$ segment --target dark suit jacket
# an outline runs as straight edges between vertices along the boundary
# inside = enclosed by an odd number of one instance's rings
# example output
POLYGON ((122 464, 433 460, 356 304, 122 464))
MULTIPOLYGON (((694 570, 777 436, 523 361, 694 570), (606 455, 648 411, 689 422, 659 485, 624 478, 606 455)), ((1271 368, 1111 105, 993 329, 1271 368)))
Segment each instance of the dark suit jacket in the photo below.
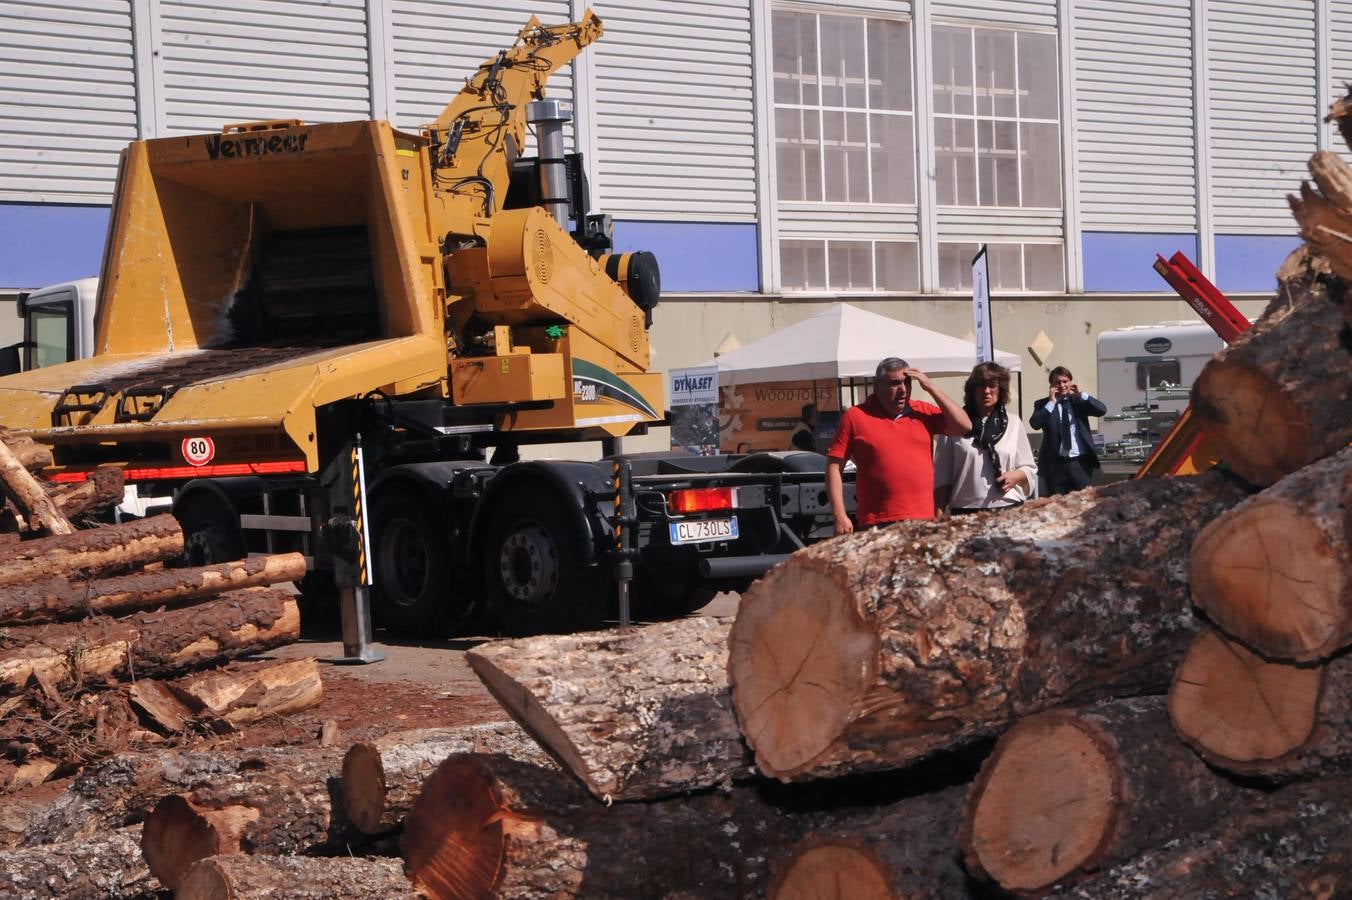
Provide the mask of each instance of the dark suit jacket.
MULTIPOLYGON (((1056 415, 1047 412, 1048 399, 1044 397, 1036 401, 1029 421, 1032 428, 1043 431, 1043 437, 1038 457, 1039 475, 1049 479, 1062 462, 1059 453, 1062 429, 1059 406, 1066 401, 1059 401, 1056 415)), ((1099 400, 1091 395, 1086 400, 1077 396, 1070 398, 1072 414, 1071 418, 1082 459, 1090 471, 1099 468, 1099 462, 1089 426, 1088 416, 1100 417, 1106 414, 1106 406, 1099 400)))

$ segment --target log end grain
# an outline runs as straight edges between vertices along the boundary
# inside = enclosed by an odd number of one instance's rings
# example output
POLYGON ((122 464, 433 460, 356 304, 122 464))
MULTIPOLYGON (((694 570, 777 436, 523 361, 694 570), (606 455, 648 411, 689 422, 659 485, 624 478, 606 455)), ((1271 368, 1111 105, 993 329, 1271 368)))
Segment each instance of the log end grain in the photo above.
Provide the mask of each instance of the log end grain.
POLYGON ((1257 497, 1201 530, 1190 554, 1190 584, 1194 600, 1222 630, 1275 657, 1296 660, 1316 659, 1336 651, 1342 640, 1350 580, 1341 557, 1317 522, 1304 510, 1281 498, 1257 497))
POLYGON ((503 800, 489 771, 473 756, 454 756, 446 760, 424 783, 423 789, 405 819, 400 845, 406 873, 415 887, 431 898, 475 898, 495 896, 512 830, 519 820, 503 808, 503 800))
POLYGON ((1223 359, 1214 360, 1205 367, 1194 384, 1191 399, 1193 412, 1202 428, 1224 451, 1226 462, 1239 476, 1254 484, 1269 485, 1311 461, 1311 431, 1304 407, 1292 400, 1281 384, 1259 370, 1223 359))
POLYGON ((1036 891, 1051 885, 1098 857, 1113 837, 1121 791, 1117 770, 1109 748, 1077 718, 1050 713, 1024 720, 1007 733, 985 765, 970 794, 962 839, 969 869, 984 873, 1010 891, 1036 891))
POLYGON ((357 829, 367 834, 375 834, 384 829, 385 802, 387 790, 384 768, 379 748, 371 742, 358 742, 349 748, 344 757, 342 768, 343 800, 348 818, 357 829))
POLYGON ((1210 629, 1197 637, 1177 670, 1169 695, 1169 715, 1179 736, 1212 762, 1232 770, 1245 764, 1277 759, 1305 744, 1315 727, 1323 668, 1316 665, 1300 665, 1269 662, 1242 645, 1210 629))
POLYGON ((770 888, 769 900, 893 900, 893 893, 879 861, 868 852, 842 844, 827 844, 810 848, 798 854, 770 888))
POLYGON ((856 706, 874 681, 878 665, 879 635, 855 614, 850 591, 829 573, 807 566, 782 566, 771 571, 744 594, 729 639, 729 675, 735 708, 744 734, 762 772, 773 777, 787 778, 809 767, 813 759, 828 748, 845 727, 856 706))
POLYGON ((160 800, 145 821, 142 834, 142 853, 151 872, 167 889, 176 890, 190 866, 198 860, 221 854, 240 852, 240 837, 245 827, 260 816, 258 810, 249 807, 235 806, 218 809, 202 809, 181 795, 169 795, 160 800))

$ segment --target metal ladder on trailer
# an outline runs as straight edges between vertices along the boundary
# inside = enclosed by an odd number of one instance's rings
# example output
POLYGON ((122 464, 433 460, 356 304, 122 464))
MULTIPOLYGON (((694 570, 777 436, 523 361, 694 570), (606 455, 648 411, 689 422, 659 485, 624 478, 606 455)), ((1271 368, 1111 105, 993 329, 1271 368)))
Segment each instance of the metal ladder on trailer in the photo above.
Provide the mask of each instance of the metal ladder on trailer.
MULTIPOLYGON (((1236 309, 1229 299, 1205 277, 1181 251, 1175 253, 1167 260, 1159 254, 1153 267, 1228 345, 1250 326, 1248 319, 1236 309)), ((1212 468, 1220 461, 1220 457, 1192 417, 1190 405, 1182 413, 1135 474, 1134 478, 1194 474, 1212 468)))

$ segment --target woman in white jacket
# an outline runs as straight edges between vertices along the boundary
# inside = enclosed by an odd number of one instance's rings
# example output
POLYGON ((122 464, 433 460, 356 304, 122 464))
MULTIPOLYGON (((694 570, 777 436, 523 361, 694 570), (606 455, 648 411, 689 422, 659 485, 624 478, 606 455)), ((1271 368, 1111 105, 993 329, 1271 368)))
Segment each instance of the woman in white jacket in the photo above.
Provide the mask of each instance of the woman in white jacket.
POLYGON ((939 437, 935 454, 935 507, 948 509, 954 515, 989 511, 1017 506, 1036 495, 1037 464, 1020 418, 1007 416, 1006 409, 1009 399, 1010 372, 1002 366, 990 362, 977 365, 965 381, 964 407, 974 425, 972 431, 961 437, 939 437))

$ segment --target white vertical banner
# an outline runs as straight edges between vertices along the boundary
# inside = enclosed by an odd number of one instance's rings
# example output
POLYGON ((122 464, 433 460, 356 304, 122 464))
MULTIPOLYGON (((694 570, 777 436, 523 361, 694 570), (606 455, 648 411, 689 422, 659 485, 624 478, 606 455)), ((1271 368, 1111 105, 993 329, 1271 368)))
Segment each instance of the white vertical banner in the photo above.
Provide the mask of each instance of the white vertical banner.
POLYGON ((987 246, 982 244, 972 263, 974 341, 976 349, 976 363, 994 362, 993 340, 991 318, 989 279, 987 259, 987 246))

